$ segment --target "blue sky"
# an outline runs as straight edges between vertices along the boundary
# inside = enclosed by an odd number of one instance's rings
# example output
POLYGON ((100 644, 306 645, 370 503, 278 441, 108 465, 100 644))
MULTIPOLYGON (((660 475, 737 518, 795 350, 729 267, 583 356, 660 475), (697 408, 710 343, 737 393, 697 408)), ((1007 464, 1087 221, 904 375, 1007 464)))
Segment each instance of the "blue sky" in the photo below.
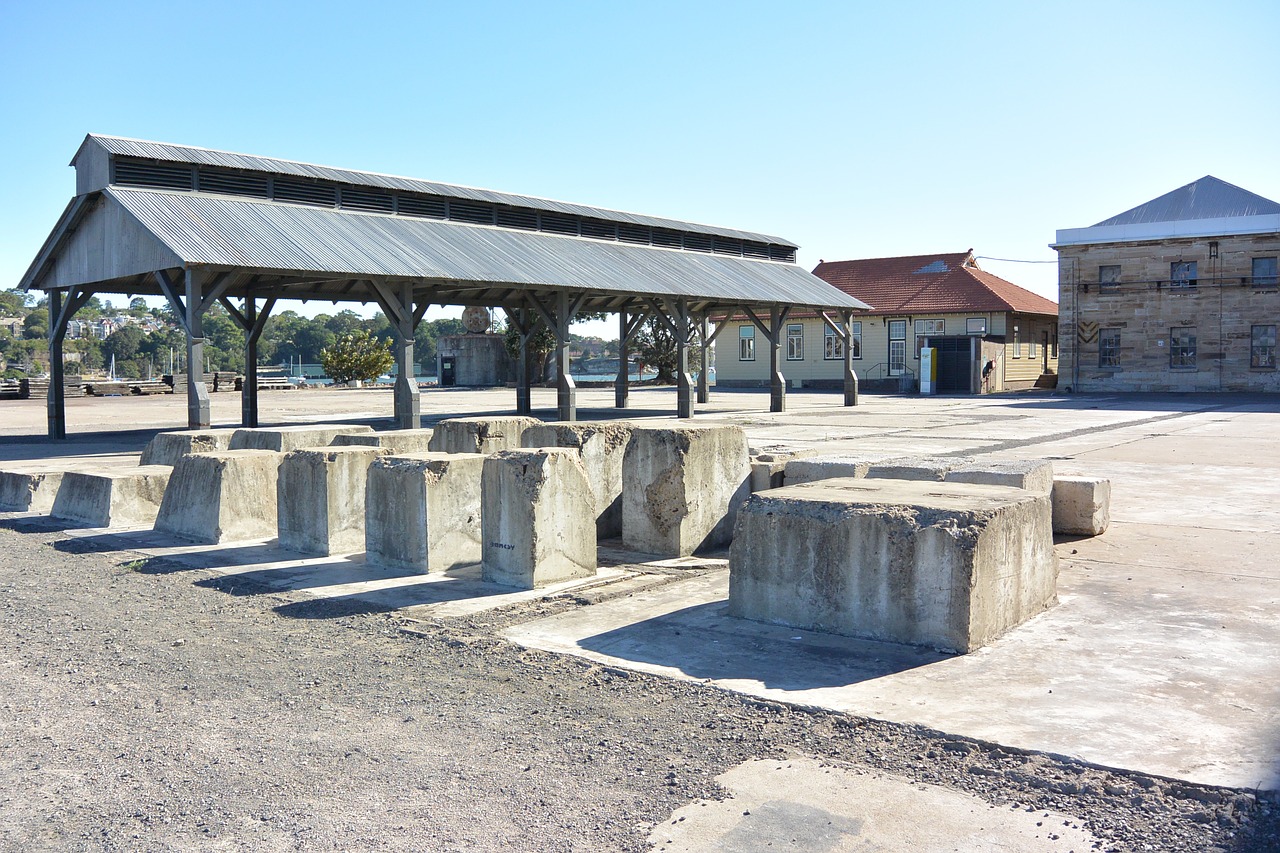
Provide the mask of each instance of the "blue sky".
MULTIPOLYGON (((776 234, 801 244, 800 262, 976 249, 979 256, 1053 262, 1054 229, 1089 225, 1208 174, 1280 200, 1280 64, 1274 57, 1280 2, 884 3, 505 3, 46 2, 0 0, 0 287, 14 287, 75 189, 69 161, 86 131, 154 139, 479 186, 776 234)), ((1056 299, 1055 266, 981 261, 983 267, 1056 299)))

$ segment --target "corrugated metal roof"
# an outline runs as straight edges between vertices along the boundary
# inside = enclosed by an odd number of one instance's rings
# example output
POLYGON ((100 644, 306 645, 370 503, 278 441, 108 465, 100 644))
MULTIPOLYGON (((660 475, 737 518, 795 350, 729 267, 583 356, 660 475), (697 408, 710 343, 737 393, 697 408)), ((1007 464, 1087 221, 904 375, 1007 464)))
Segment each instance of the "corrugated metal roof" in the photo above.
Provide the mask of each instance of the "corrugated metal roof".
POLYGON ((1092 227, 1229 218, 1259 215, 1280 214, 1280 204, 1211 176, 1207 176, 1099 223, 1092 227))
POLYGON ((322 166, 292 161, 165 143, 89 134, 80 148, 92 142, 113 154, 165 161, 232 168, 260 172, 301 176, 342 183, 376 187, 531 208, 643 225, 739 238, 797 248, 791 241, 775 236, 552 200, 389 175, 322 166))
POLYGON ((266 271, 316 273, 358 277, 403 277, 452 282, 469 282, 692 298, 729 304, 780 303, 809 307, 867 309, 866 305, 796 265, 603 242, 595 240, 462 224, 179 192, 112 188, 103 191, 107 198, 119 204, 185 263, 266 271))

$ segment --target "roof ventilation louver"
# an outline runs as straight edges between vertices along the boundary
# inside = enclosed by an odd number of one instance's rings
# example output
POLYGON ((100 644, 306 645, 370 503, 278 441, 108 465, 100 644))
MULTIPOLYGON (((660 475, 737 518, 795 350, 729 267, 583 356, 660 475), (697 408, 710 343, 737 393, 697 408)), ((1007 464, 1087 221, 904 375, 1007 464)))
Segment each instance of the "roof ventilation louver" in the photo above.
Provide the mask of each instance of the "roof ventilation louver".
POLYGON ((648 245, 651 241, 649 226, 642 226, 623 223, 618 223, 618 239, 623 242, 642 245, 648 245))
POLYGON ((494 205, 453 199, 449 201, 449 219, 466 223, 492 225, 494 224, 494 205))
POLYGON ((717 236, 713 238, 713 251, 717 254, 739 256, 743 255, 742 241, 735 239, 717 236))
POLYGON ((691 232, 684 232, 683 246, 687 251, 708 252, 712 252, 712 237, 709 235, 691 232))
POLYGON ((300 180, 277 177, 273 183, 273 198, 278 201, 321 206, 336 206, 337 189, 334 185, 316 183, 300 180))
POLYGON ((538 216, 536 211, 523 208, 501 206, 496 209, 496 224, 500 227, 525 230, 538 230, 538 216))
POLYGON ((568 235, 577 235, 579 231, 579 221, 577 217, 570 215, 548 212, 542 212, 541 217, 541 229, 545 232, 568 235))
POLYGON ((661 247, 678 249, 682 247, 682 236, 681 232, 675 230, 656 227, 652 229, 652 244, 661 247))
POLYGON ((341 189, 341 208, 372 212, 392 213, 394 206, 394 198, 389 194, 381 193, 347 187, 341 189))
POLYGON ((193 170, 191 166, 156 163, 142 161, 116 160, 114 164, 114 183, 129 186, 183 190, 193 190, 193 170))
POLYGON ((197 175, 199 192, 236 195, 260 198, 270 198, 268 178, 263 174, 243 173, 220 169, 200 168, 197 175))
POLYGON ((767 259, 770 257, 768 244, 755 241, 743 240, 743 255, 750 258, 767 259))
POLYGON ((796 257, 796 250, 792 247, 771 244, 769 247, 769 255, 771 260, 795 263, 796 257))
POLYGON ((604 220, 588 218, 583 218, 581 222, 581 236, 597 239, 612 240, 617 239, 617 227, 615 223, 604 220))
POLYGON ((440 198, 409 196, 399 196, 397 202, 397 211, 402 215, 438 219, 442 220, 446 218, 447 213, 445 200, 440 198))

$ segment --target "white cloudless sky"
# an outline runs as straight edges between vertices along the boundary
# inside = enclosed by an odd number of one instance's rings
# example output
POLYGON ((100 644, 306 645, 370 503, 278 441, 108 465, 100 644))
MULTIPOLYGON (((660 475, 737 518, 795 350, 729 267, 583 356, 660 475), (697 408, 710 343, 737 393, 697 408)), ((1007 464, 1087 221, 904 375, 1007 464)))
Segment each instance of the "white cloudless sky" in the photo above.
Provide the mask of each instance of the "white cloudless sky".
MULTIPOLYGON (((780 235, 801 245, 800 262, 975 250, 978 256, 1050 263, 979 262, 982 267, 1056 300, 1055 229, 1090 225, 1208 174, 1280 201, 1280 2, 894 2, 464 2, 35 2, 0 0, 0 288, 15 287, 75 189, 68 163, 86 132, 173 142, 476 186, 780 235)), ((304 313, 339 309, 310 303, 304 313)), ((612 322, 589 331, 614 335, 612 322)))

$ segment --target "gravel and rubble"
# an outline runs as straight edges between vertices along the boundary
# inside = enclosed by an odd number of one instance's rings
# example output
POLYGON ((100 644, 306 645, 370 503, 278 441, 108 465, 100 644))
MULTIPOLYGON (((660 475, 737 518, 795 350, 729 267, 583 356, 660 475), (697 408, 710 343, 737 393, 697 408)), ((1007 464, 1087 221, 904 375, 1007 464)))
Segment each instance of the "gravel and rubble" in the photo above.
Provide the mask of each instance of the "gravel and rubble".
POLYGON ((136 554, 106 551, 30 522, 0 524, 0 850, 646 850, 648 831, 683 804, 723 796, 714 777, 749 759, 810 755, 830 765, 892 774, 977 795, 996 809, 1062 812, 1117 851, 1280 851, 1277 806, 1244 791, 1202 787, 999 747, 922 729, 754 699, 703 684, 677 682, 514 646, 495 636, 502 626, 590 603, 571 595, 453 620, 428 621, 347 602, 280 592, 136 554))

